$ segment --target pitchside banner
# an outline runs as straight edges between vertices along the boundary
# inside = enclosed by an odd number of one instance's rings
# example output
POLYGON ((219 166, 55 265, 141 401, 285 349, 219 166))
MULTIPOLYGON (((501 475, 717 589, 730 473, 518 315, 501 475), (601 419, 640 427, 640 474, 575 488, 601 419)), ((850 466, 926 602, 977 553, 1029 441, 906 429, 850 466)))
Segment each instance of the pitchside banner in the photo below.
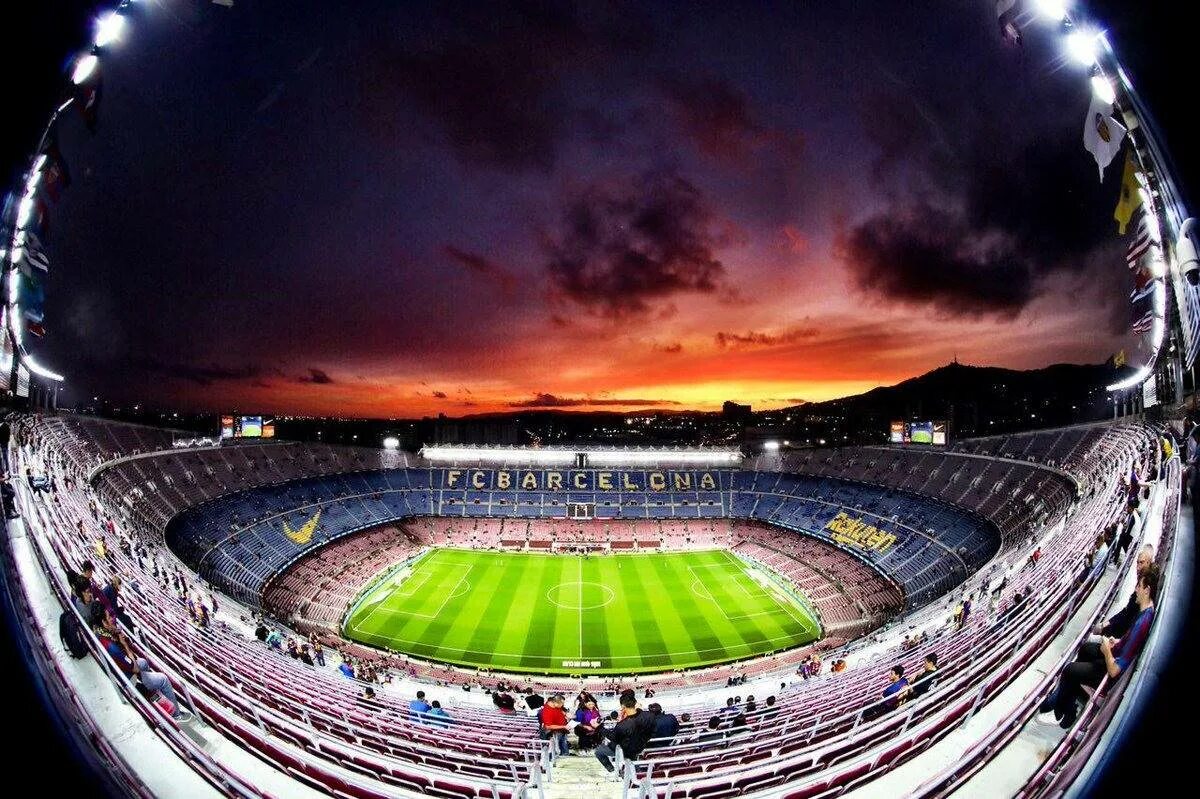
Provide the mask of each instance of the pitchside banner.
POLYGON ((552 470, 530 469, 485 469, 465 468, 433 470, 433 486, 445 490, 557 491, 619 492, 626 491, 719 491, 731 488, 732 473, 718 470, 552 470))

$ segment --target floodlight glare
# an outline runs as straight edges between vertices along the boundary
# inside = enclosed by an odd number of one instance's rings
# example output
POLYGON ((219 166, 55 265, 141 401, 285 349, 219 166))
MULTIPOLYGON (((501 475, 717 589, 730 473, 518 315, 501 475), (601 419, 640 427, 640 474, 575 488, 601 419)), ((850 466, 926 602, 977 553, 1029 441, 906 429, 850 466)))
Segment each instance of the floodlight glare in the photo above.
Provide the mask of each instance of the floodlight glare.
POLYGON ((118 40, 125 24, 125 19, 115 11, 111 11, 97 19, 94 42, 96 47, 103 47, 118 40))
POLYGON ((34 198, 29 195, 25 195, 21 200, 19 204, 16 222, 18 228, 22 228, 26 226, 30 219, 34 208, 34 198))
POLYGON ((1094 32, 1078 30, 1069 34, 1066 38, 1066 48, 1069 56, 1074 60, 1084 66, 1091 67, 1096 63, 1097 55, 1097 38, 1094 32))
POLYGON ((1116 97, 1115 89, 1111 81, 1102 75, 1096 75, 1091 78, 1091 85, 1095 96, 1102 102, 1111 104, 1115 101, 1116 97))
POLYGON ((1067 14, 1067 4, 1066 0, 1037 0, 1036 4, 1038 12, 1052 21, 1058 22, 1064 20, 1067 14))
POLYGON ((398 449, 400 443, 398 437, 390 436, 383 439, 383 447, 388 450, 394 450, 398 449))
POLYGON ((772 441, 766 441, 763 446, 765 451, 770 452, 775 452, 779 451, 780 447, 780 441, 770 440, 772 441))
POLYGON ((89 79, 98 66, 99 60, 97 56, 93 54, 88 54, 83 56, 77 61, 72 74, 72 81, 75 85, 79 85, 89 79))

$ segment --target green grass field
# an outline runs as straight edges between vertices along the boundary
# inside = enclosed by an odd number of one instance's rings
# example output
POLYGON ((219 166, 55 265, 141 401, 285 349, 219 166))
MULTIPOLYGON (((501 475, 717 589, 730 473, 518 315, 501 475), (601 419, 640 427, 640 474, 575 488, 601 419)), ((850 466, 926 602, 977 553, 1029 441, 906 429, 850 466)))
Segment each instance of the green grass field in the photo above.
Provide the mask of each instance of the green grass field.
POLYGON ((350 639, 428 659, 474 667, 559 674, 624 674, 701 666, 754 656, 802 645, 820 637, 820 626, 810 611, 779 588, 759 568, 752 571, 734 555, 720 550, 657 554, 579 555, 486 552, 455 549, 432 549, 407 568, 388 574, 367 590, 345 620, 344 633, 350 639))

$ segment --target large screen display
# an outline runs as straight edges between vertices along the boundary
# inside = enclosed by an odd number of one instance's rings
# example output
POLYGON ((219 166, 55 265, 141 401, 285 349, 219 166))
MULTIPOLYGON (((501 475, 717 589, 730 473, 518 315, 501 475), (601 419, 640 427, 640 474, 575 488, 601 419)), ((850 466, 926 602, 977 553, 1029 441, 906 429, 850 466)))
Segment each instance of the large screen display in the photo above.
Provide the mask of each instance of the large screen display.
POLYGON ((914 422, 894 421, 890 423, 889 442, 895 444, 915 444, 939 446, 946 446, 948 442, 948 424, 943 421, 918 421, 914 422))
POLYGON ((261 416, 244 416, 240 418, 240 437, 249 438, 256 438, 262 436, 262 431, 263 421, 261 416))

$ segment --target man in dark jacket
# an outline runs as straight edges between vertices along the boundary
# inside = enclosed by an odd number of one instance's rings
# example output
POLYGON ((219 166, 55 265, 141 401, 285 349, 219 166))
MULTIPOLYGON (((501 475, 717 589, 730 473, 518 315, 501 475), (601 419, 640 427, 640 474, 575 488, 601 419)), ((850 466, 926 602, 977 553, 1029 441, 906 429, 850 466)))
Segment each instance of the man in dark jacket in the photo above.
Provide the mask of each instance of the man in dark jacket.
POLYGON ((668 746, 679 732, 679 719, 673 714, 664 712, 661 705, 657 702, 649 704, 647 710, 654 718, 654 728, 652 746, 668 746))
POLYGON ((595 755, 607 772, 613 773, 614 769, 611 761, 619 746, 626 759, 636 759, 646 747, 655 730, 655 717, 651 712, 638 710, 636 697, 631 690, 622 695, 618 722, 608 734, 608 741, 595 749, 595 755))
MULTIPOLYGON (((1099 634, 1106 637, 1120 639, 1129 631, 1140 612, 1135 590, 1126 605, 1119 611, 1099 630, 1099 634)), ((1137 575, 1139 579, 1153 562, 1153 549, 1152 545, 1146 545, 1138 553, 1136 563, 1137 575)))

